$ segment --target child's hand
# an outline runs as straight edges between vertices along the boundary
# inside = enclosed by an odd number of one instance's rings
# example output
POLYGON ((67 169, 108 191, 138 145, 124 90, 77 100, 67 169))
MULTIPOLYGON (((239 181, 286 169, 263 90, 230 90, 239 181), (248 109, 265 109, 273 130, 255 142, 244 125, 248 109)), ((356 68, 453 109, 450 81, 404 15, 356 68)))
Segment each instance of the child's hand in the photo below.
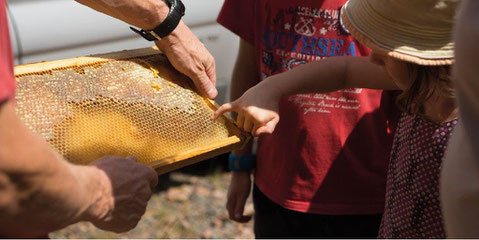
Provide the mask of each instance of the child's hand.
POLYGON ((237 113, 237 125, 247 132, 251 132, 255 137, 263 133, 272 134, 279 120, 279 106, 278 106, 280 98, 278 94, 272 88, 262 87, 266 85, 259 84, 245 92, 240 98, 233 102, 224 104, 215 112, 213 118, 215 119, 224 113, 233 111, 237 113))

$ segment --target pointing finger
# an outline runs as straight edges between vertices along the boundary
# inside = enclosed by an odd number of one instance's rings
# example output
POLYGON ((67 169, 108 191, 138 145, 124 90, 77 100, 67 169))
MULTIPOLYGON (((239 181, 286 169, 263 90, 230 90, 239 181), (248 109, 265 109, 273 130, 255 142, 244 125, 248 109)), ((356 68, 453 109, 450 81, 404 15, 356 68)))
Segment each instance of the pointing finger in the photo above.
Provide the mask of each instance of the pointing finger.
POLYGON ((213 119, 217 119, 220 116, 227 112, 229 112, 233 110, 233 103, 226 103, 224 104, 218 108, 214 114, 213 115, 213 119))

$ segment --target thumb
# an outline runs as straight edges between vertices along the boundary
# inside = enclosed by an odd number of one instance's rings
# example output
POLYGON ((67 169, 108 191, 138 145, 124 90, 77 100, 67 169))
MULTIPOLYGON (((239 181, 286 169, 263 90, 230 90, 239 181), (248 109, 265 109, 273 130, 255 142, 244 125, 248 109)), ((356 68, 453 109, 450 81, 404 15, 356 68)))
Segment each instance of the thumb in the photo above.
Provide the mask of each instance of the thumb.
POLYGON ((235 210, 234 214, 235 212, 235 217, 236 219, 240 219, 243 215, 244 207, 244 202, 241 201, 241 200, 236 202, 235 210))
POLYGON ((209 63, 206 67, 206 73, 210 80, 214 87, 215 85, 216 87, 216 67, 214 58, 213 58, 210 54, 209 63))
POLYGON ((235 211, 234 212, 236 221, 244 223, 244 222, 248 222, 251 218, 250 216, 245 216, 243 215, 244 211, 245 204, 246 202, 246 198, 241 198, 236 201, 235 211))
POLYGON ((200 73, 196 72, 192 73, 190 77, 195 85, 202 94, 207 96, 208 98, 213 99, 217 96, 218 93, 212 81, 208 76, 204 69, 203 71, 199 72, 200 73))

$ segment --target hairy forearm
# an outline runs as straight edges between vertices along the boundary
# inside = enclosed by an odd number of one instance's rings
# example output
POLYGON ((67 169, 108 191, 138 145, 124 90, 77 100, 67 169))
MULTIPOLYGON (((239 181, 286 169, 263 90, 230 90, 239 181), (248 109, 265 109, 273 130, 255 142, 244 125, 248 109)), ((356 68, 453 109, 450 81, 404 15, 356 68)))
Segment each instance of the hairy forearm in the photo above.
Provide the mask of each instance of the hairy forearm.
POLYGON ((333 57, 306 64, 289 71, 271 77, 261 83, 276 90, 282 97, 290 95, 305 93, 326 92, 331 92, 347 88, 360 88, 383 89, 390 90, 398 88, 382 68, 370 62, 367 57, 333 57))
POLYGON ((50 148, 48 144, 39 137, 30 133, 22 124, 15 114, 13 104, 7 103, 0 108, 0 212, 0 235, 15 236, 38 236, 81 220, 88 220, 86 213, 93 202, 97 200, 97 196, 91 195, 94 191, 93 187, 101 188, 100 180, 103 176, 101 171, 92 167, 84 167, 74 166, 65 162, 61 157, 50 148))
POLYGON ((78 2, 106 14, 121 20, 127 23, 143 29, 152 29, 161 23, 166 17, 169 11, 169 7, 161 0, 75 0, 78 2))

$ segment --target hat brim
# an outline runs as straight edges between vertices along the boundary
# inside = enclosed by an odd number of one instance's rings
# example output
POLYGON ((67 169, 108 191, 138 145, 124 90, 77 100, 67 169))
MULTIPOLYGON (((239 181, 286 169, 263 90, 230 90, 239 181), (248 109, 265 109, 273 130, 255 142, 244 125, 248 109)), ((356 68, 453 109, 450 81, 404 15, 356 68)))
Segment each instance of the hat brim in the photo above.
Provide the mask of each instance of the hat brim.
POLYGON ((357 28, 351 21, 345 9, 344 5, 340 12, 340 17, 341 23, 351 34, 354 38, 372 50, 378 53, 382 54, 404 61, 414 63, 420 65, 432 66, 449 65, 453 64, 454 60, 454 57, 440 58, 435 58, 433 59, 429 58, 425 58, 418 56, 416 56, 384 47, 382 46, 357 28))

